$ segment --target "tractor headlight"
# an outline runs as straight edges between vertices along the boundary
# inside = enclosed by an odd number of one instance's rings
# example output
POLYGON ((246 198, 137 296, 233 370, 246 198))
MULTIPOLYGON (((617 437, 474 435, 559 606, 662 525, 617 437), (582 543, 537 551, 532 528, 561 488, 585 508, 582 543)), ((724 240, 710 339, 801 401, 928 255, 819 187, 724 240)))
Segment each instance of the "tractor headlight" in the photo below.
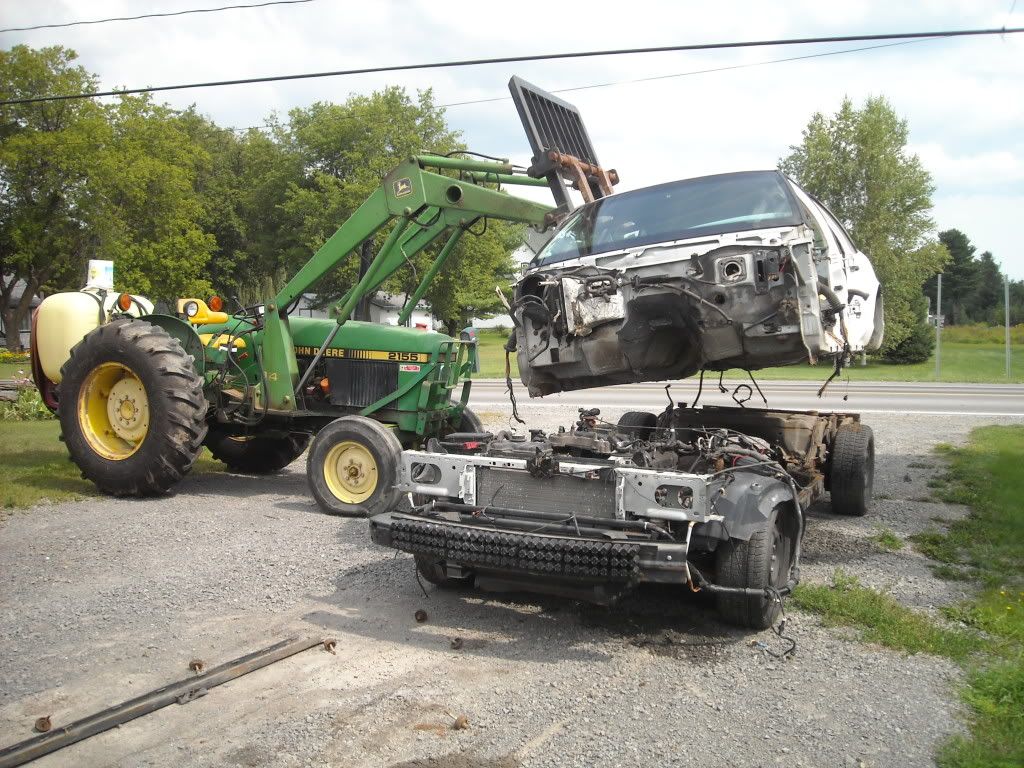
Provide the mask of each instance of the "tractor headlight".
POLYGON ((189 301, 184 304, 183 309, 185 315, 189 318, 195 317, 199 311, 199 304, 195 301, 189 301))

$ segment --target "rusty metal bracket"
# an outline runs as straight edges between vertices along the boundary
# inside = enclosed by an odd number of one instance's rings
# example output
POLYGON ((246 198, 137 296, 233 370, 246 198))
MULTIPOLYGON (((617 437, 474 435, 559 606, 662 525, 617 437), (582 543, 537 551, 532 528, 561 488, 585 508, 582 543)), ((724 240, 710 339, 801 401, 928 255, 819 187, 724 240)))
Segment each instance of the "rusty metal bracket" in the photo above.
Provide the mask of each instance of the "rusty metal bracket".
POLYGON ((586 203, 593 203, 597 198, 609 196, 613 193, 613 186, 618 183, 619 179, 616 169, 606 170, 600 166, 587 163, 572 155, 551 151, 547 153, 549 160, 568 172, 573 179, 573 186, 581 193, 586 203), (600 194, 599 196, 594 189, 595 184, 600 194))
POLYGON ((43 734, 0 750, 0 768, 13 768, 174 703, 185 704, 207 694, 210 689, 313 647, 325 643, 323 639, 291 638, 233 660, 222 665, 147 693, 43 734))

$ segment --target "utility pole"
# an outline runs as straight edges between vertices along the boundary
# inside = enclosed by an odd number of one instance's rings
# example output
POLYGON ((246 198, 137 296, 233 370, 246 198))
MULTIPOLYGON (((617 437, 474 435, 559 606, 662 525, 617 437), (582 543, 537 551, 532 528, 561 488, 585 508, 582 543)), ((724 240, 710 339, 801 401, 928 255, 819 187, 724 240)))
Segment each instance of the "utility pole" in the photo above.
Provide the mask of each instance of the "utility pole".
POLYGON ((1010 306, 1009 279, 1008 275, 1004 275, 1004 296, 1005 318, 1005 361, 1006 375, 1007 379, 1011 379, 1011 347, 1010 324, 1010 306))
POLYGON ((941 338, 942 316, 941 306, 942 292, 942 272, 937 275, 937 291, 935 317, 936 329, 936 348, 935 352, 936 370, 936 381, 941 381, 941 338))

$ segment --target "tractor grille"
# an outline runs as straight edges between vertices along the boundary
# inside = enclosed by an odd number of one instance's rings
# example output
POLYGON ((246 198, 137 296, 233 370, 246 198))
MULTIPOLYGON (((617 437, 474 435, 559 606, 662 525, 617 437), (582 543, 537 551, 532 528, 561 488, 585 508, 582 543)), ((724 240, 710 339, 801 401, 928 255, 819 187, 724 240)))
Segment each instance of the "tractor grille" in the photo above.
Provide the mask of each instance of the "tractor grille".
POLYGON ((606 580, 627 581, 639 573, 640 546, 636 544, 485 530, 431 521, 396 519, 391 526, 392 546, 407 552, 432 556, 463 565, 545 574, 600 578, 606 580))
POLYGON ((398 362, 339 359, 331 359, 327 361, 326 374, 330 382, 330 401, 333 405, 342 406, 365 407, 398 389, 398 362))

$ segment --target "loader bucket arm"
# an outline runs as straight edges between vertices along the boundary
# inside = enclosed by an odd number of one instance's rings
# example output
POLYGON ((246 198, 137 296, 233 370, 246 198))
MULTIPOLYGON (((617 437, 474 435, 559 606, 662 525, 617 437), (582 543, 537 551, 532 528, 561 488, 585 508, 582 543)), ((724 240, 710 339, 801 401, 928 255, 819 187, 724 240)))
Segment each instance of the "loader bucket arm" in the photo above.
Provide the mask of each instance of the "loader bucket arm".
MULTIPOLYGON (((354 253, 360 244, 391 224, 389 236, 358 283, 335 305, 338 328, 347 321, 361 298, 373 294, 379 286, 405 264, 408 258, 430 245, 447 231, 450 239, 423 278, 413 297, 421 297, 452 251, 462 232, 480 218, 493 218, 545 228, 553 222, 551 206, 520 198, 483 184, 547 186, 547 181, 516 173, 510 163, 425 155, 411 158, 394 169, 358 209, 339 228, 266 306, 263 362, 267 375, 267 407, 282 411, 296 410, 296 392, 302 387, 288 320, 288 307, 354 253), (443 175, 440 170, 459 171, 459 177, 443 175)), ((333 333, 324 342, 320 355, 333 339, 333 333)))

